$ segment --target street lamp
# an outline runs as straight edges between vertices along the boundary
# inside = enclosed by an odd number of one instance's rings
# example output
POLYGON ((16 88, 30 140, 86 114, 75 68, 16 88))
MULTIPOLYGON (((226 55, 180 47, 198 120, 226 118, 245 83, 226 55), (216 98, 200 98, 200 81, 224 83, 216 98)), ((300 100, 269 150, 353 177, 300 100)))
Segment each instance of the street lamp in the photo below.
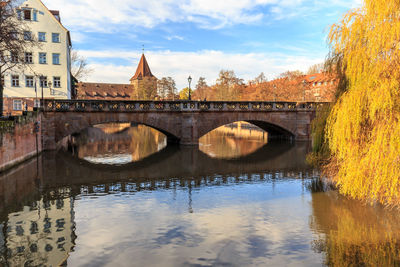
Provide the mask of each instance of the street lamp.
POLYGON ((50 95, 54 95, 54 94, 51 88, 52 84, 52 83, 50 80, 48 83, 50 94, 50 95))
POLYGON ((44 106, 44 97, 43 92, 44 80, 44 76, 42 75, 40 75, 39 80, 40 78, 41 93, 41 98, 42 102, 41 100, 41 106, 39 107, 43 108, 44 106))
POLYGON ((190 84, 191 86, 192 77, 190 76, 188 77, 189 87, 189 93, 188 100, 191 101, 191 88, 190 84))
POLYGON ((304 80, 302 81, 303 87, 303 102, 305 102, 305 95, 306 85, 306 81, 304 80))
POLYGON ((273 87, 274 89, 273 90, 274 102, 276 102, 276 86, 274 83, 273 87))

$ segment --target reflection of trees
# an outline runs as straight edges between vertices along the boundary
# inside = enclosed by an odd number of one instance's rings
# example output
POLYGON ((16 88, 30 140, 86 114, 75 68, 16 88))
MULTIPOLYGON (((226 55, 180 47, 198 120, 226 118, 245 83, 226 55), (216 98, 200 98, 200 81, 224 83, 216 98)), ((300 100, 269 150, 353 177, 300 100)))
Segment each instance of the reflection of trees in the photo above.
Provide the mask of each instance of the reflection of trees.
POLYGON ((312 201, 313 215, 310 224, 311 228, 316 231, 324 235, 318 240, 314 240, 314 250, 325 253, 325 263, 330 266, 398 266, 400 262, 400 216, 399 212, 386 210, 380 206, 365 206, 358 202, 338 195, 336 191, 323 192, 312 194, 312 201))
MULTIPOLYGON (((78 154, 79 158, 83 158, 92 156, 100 158, 105 156, 121 154, 132 154, 132 161, 138 161, 156 152, 165 147, 166 143, 166 136, 154 129, 143 125, 140 125, 128 128, 121 132, 117 133, 107 134, 109 130, 106 126, 102 126, 102 130, 95 128, 89 128, 78 136, 75 143, 78 145, 78 154)), ((110 125, 110 129, 116 129, 115 125, 110 125)))
POLYGON ((234 124, 234 128, 227 126, 220 127, 212 131, 200 138, 199 142, 201 143, 200 150, 212 157, 221 158, 236 158, 248 155, 263 147, 268 141, 268 134, 260 129, 248 129, 244 128, 240 125, 234 124))
POLYGON ((160 148, 164 148, 166 144, 166 138, 163 134, 156 130, 146 126, 142 125, 138 125, 137 127, 131 127, 128 132, 132 139, 130 147, 130 151, 132 152, 132 160, 135 161, 142 159, 160 150, 160 148), (160 144, 164 144, 161 147, 160 144))

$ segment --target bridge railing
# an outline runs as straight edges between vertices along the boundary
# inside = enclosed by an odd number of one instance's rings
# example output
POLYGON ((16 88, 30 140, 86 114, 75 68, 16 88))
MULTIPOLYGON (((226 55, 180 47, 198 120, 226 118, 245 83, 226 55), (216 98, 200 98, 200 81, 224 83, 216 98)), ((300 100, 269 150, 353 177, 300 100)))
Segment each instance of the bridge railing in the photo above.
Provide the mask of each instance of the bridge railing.
POLYGON ((316 110, 317 107, 328 104, 325 102, 273 102, 251 101, 126 101, 80 100, 51 100, 45 99, 41 104, 45 111, 50 112, 190 112, 225 111, 223 112, 232 111, 259 111, 309 111, 316 110))

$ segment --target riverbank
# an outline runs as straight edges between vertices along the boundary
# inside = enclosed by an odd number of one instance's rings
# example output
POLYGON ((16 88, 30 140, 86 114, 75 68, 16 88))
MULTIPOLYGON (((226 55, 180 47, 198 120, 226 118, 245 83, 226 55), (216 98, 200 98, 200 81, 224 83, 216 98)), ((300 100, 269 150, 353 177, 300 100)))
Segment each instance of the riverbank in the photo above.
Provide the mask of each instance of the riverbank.
POLYGON ((40 116, 35 112, 27 112, 24 116, 12 117, 8 119, 0 120, 0 172, 7 170, 33 157, 42 152, 42 143, 40 135, 40 116))

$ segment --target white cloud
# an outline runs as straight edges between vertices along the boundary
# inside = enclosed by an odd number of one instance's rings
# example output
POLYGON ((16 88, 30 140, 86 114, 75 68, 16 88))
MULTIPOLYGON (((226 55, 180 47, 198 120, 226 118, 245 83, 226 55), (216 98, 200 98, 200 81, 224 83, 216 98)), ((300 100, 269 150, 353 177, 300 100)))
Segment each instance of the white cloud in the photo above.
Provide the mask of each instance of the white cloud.
POLYGON ((173 35, 175 36, 167 36, 166 39, 170 41, 174 39, 181 40, 181 41, 184 40, 184 37, 177 35, 173 35))
MULTIPOLYGON (((195 52, 174 52, 168 51, 148 52, 146 55, 147 60, 154 75, 159 78, 169 76, 173 77, 177 84, 179 90, 187 86, 187 77, 191 75, 196 83, 199 77, 205 77, 208 84, 214 84, 220 70, 223 69, 234 70, 237 76, 247 81, 256 77, 259 73, 264 72, 270 80, 286 70, 300 70, 305 71, 310 66, 317 63, 323 62, 325 54, 309 56, 294 56, 276 53, 249 53, 245 54, 235 53, 227 53, 220 51, 207 50, 195 52)), ((94 71, 87 81, 99 82, 128 83, 135 71, 140 57, 140 51, 95 51, 81 50, 80 53, 88 58, 94 71), (111 59, 116 60, 122 59, 131 61, 133 65, 125 66, 117 65, 109 63, 100 63, 111 59)))
POLYGON ((192 22, 203 28, 216 29, 235 24, 249 24, 259 22, 267 15, 263 7, 270 6, 273 14, 283 17, 285 13, 293 15, 291 11, 295 11, 303 4, 303 0, 137 0, 133 1, 129 0, 113 0, 112 3, 108 0, 71 0, 67 1, 63 0, 44 0, 45 4, 51 9, 60 9, 63 22, 68 27, 74 30, 111 32, 114 30, 118 30, 121 26, 126 27, 135 26, 151 28, 168 21, 173 22, 192 22))

